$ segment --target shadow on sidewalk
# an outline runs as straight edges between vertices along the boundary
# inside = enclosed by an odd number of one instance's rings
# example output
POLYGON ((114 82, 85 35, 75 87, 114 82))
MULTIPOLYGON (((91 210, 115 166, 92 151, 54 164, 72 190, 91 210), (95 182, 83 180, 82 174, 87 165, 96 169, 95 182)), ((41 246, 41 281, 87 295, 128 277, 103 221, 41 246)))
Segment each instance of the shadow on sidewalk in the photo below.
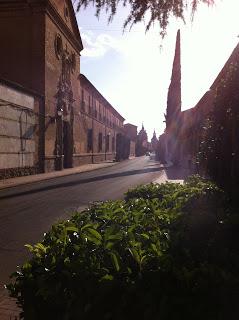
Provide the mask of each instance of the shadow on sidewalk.
POLYGON ((173 166, 169 167, 165 167, 164 169, 166 173, 168 179, 171 180, 184 180, 191 175, 194 174, 193 170, 192 170, 188 168, 183 168, 179 166, 173 166))

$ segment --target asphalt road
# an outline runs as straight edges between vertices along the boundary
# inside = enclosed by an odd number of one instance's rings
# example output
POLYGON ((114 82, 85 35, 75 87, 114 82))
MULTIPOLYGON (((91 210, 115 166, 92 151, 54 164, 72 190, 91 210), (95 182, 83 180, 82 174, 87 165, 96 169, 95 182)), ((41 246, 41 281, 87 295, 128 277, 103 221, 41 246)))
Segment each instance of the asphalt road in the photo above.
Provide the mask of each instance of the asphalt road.
POLYGON ((44 232, 48 231, 52 224, 71 215, 73 211, 80 210, 87 207, 88 203, 101 200, 111 200, 122 198, 124 193, 131 187, 141 184, 148 183, 158 178, 162 175, 162 169, 159 164, 148 157, 142 157, 122 162, 114 166, 93 171, 71 175, 12 188, 0 191, 0 289, 4 283, 9 282, 8 278, 10 273, 16 270, 16 266, 22 264, 28 255, 27 251, 23 245, 27 243, 34 243, 41 240, 44 232))

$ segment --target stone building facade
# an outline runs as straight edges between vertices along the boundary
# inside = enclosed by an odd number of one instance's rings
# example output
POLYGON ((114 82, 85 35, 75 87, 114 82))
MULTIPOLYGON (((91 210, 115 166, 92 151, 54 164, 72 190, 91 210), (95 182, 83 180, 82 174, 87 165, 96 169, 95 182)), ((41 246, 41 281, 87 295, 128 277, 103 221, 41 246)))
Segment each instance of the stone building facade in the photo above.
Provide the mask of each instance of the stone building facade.
POLYGON ((81 91, 80 107, 80 111, 78 115, 76 115, 76 123, 81 139, 75 143, 76 159, 77 164, 113 160, 117 158, 121 158, 121 153, 122 151, 119 145, 124 134, 124 119, 102 95, 84 75, 80 74, 79 78, 81 91))
MULTIPOLYGON (((89 162, 111 160, 115 159, 118 151, 118 159, 121 159, 124 133, 123 128, 123 118, 85 77, 80 74, 80 53, 83 47, 72 3, 70 0, 20 0, 0 2, 0 41, 1 45, 0 56, 0 75, 1 83, 7 84, 12 95, 16 97, 15 90, 31 104, 15 103, 21 108, 32 110, 35 120, 31 124, 37 129, 31 139, 34 140, 34 161, 25 161, 26 167, 32 167, 28 171, 44 172, 63 169, 89 162)), ((8 169, 16 172, 18 168, 8 168, 9 164, 4 161, 4 156, 1 156, 1 165, 0 170, 8 169)), ((2 94, 7 90, 0 89, 0 99, 14 104, 9 96, 2 94)), ((11 138, 12 124, 1 118, 1 126, 4 121, 11 138)), ((5 149, 5 143, 1 151, 7 153, 11 150, 5 149)), ((13 117, 18 118, 19 110, 14 109, 16 113, 13 117)), ((5 111, 4 117, 9 117, 10 111, 5 111)), ((1 144, 5 138, 0 134, 1 144)), ((28 143, 29 147, 33 144, 33 141, 28 143)))
POLYGON ((40 141, 41 139, 39 123, 39 110, 41 103, 41 97, 34 93, 12 84, 6 81, 0 80, 0 178, 39 172, 37 171, 44 166, 41 155, 42 150, 40 141))
POLYGON ((73 131, 74 115, 77 111, 76 101, 80 100, 78 77, 80 70, 80 53, 83 48, 80 35, 71 1, 59 0, 40 1, 33 0, 27 1, 5 1, 0 4, 0 34, 1 48, 0 53, 1 67, 0 74, 1 78, 9 80, 43 97, 39 112, 45 116, 41 125, 44 135, 42 142, 44 163, 43 170, 47 171, 73 166, 73 131))

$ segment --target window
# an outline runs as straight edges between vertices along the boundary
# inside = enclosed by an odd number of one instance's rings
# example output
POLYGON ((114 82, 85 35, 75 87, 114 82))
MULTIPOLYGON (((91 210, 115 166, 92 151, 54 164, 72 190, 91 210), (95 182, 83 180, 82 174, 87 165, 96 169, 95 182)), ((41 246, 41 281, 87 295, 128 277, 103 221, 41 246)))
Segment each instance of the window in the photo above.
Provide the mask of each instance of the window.
POLYGON ((85 102, 83 101, 81 101, 81 109, 84 113, 85 111, 85 102))
POLYGON ((92 114, 96 119, 97 117, 97 112, 96 105, 96 101, 94 98, 93 103, 93 110, 92 114))
POLYGON ((102 107, 100 103, 99 104, 99 120, 102 121, 102 107))
POLYGON ((90 112, 91 108, 91 107, 90 94, 88 98, 89 114, 92 113, 90 112))
POLYGON ((109 150, 109 142, 110 138, 109 133, 106 137, 106 142, 105 151, 108 152, 109 150))
POLYGON ((91 152, 93 149, 93 131, 92 129, 88 129, 87 134, 87 152, 91 152))
POLYGON ((63 45, 61 36, 58 33, 55 38, 55 52, 58 59, 60 59, 62 55, 63 51, 63 45))
POLYGON ((102 133, 99 133, 98 138, 98 152, 101 152, 102 150, 102 144, 103 138, 102 133))
POLYGON ((115 137, 112 137, 112 152, 116 151, 115 150, 115 137))
POLYGON ((81 93, 81 110, 85 112, 85 106, 84 95, 84 91, 82 88, 81 93))

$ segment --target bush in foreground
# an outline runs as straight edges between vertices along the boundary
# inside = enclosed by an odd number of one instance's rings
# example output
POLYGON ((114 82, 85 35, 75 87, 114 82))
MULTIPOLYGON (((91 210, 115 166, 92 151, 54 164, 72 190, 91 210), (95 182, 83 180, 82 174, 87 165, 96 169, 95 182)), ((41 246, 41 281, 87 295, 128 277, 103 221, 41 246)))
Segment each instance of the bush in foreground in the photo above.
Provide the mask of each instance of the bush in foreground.
MULTIPOLYGON (((40 243, 28 247, 32 254, 32 258, 24 264, 20 270, 13 275, 14 283, 7 286, 11 295, 17 298, 22 310, 24 319, 111 319, 115 320, 130 319, 232 319, 235 310, 231 306, 237 307, 238 267, 239 262, 235 244, 228 234, 232 235, 232 217, 225 209, 225 201, 223 192, 210 182, 195 176, 188 179, 184 185, 172 183, 160 184, 151 184, 130 190, 126 193, 124 201, 112 201, 94 204, 87 210, 74 214, 70 220, 55 224, 40 243)), ((233 225, 236 230, 239 222, 233 221, 233 225)))

